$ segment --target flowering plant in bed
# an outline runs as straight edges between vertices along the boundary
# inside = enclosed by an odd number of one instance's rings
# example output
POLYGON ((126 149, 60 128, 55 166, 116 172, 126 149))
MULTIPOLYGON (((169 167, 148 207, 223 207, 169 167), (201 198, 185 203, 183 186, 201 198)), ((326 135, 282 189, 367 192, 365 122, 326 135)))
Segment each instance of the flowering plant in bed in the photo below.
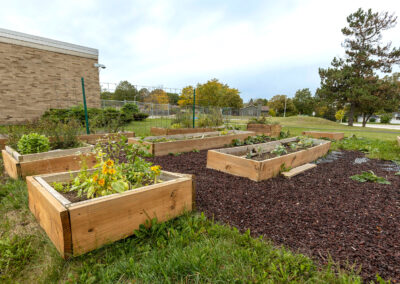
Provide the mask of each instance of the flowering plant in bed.
POLYGON ((76 177, 71 176, 71 182, 67 183, 53 183, 53 187, 57 190, 64 193, 73 192, 79 197, 83 197, 89 199, 116 193, 121 193, 128 190, 156 183, 161 182, 158 178, 161 173, 161 167, 146 161, 143 157, 149 155, 139 145, 129 144, 125 144, 126 138, 120 140, 120 142, 110 141, 104 144, 98 144, 95 148, 97 163, 94 167, 94 171, 89 171, 83 159, 82 167, 79 173, 76 177))

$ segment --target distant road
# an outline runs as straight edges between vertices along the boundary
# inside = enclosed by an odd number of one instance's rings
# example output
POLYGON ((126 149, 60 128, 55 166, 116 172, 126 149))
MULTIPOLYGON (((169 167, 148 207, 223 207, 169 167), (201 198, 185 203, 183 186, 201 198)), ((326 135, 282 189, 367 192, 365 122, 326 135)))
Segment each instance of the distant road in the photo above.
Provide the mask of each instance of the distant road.
MULTIPOLYGON (((381 124, 383 125, 377 124, 367 124, 366 127, 373 128, 386 129, 399 130, 400 132, 400 125, 391 125, 381 124)), ((354 126, 360 126, 361 128, 362 124, 356 123, 355 123, 354 126)), ((342 123, 345 125, 348 125, 346 124, 342 123)))

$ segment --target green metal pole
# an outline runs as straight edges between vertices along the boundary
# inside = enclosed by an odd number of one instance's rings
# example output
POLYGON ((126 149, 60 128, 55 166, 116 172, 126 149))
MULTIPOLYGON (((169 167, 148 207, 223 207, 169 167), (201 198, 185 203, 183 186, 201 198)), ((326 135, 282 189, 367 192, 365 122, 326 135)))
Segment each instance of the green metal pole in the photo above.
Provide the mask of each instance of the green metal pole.
POLYGON ((81 78, 82 86, 83 101, 84 105, 85 118, 86 124, 86 130, 87 134, 90 134, 89 126, 88 115, 86 101, 85 92, 84 79, 83 77, 81 78))
POLYGON ((193 97, 193 128, 195 128, 195 90, 194 88, 193 97))

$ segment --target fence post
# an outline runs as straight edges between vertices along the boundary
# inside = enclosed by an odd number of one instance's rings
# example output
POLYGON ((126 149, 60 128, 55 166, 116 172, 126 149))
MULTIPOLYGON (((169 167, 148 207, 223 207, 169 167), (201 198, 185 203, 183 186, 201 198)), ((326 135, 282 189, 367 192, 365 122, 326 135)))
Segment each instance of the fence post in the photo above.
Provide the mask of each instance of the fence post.
POLYGON ((193 128, 195 128, 195 89, 194 87, 193 96, 193 128))

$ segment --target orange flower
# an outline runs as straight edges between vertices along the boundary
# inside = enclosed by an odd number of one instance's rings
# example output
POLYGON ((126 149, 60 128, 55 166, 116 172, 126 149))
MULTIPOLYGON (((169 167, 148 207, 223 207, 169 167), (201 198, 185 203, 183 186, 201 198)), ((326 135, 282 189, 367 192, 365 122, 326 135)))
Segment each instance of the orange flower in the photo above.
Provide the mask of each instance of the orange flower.
POLYGON ((107 174, 108 172, 108 171, 107 167, 103 166, 102 173, 103 174, 107 174))
POLYGON ((98 183, 100 186, 104 186, 105 182, 105 181, 102 177, 98 182, 98 183))
POLYGON ((98 175, 97 174, 93 176, 93 181, 96 182, 98 178, 98 175))
POLYGON ((115 164, 114 163, 113 161, 109 159, 109 160, 106 161, 106 165, 109 167, 111 167, 115 164))
POLYGON ((112 175, 116 173, 116 170, 115 169, 111 169, 107 172, 112 175))

